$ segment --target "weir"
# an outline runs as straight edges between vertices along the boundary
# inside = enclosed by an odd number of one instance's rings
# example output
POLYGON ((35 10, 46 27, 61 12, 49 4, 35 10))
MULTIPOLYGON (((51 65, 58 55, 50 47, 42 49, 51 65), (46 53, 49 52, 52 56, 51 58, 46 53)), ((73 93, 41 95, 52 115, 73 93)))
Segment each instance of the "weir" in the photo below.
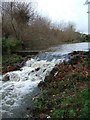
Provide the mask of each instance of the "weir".
POLYGON ((33 55, 37 55, 39 53, 47 51, 45 50, 17 50, 19 51, 15 51, 11 53, 17 54, 22 56, 33 55))
POLYGON ((22 56, 33 55, 37 55, 40 51, 37 50, 33 51, 28 51, 24 50, 26 51, 23 50, 21 51, 16 51, 11 53, 17 54, 22 56))

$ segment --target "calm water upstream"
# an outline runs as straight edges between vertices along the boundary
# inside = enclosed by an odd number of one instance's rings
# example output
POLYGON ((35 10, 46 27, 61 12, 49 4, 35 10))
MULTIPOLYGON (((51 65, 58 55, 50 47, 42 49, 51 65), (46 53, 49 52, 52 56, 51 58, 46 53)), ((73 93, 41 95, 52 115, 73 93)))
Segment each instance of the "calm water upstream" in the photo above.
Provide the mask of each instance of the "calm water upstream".
POLYGON ((20 69, 21 70, 6 73, 3 77, 7 75, 8 75, 10 80, 6 82, 1 81, 1 75, 0 78, 0 93, 2 93, 2 99, 0 103, 0 112, 2 112, 2 117, 5 118, 22 118, 25 116, 26 112, 26 107, 31 105, 31 99, 33 96, 33 94, 38 94, 39 90, 37 87, 37 86, 39 82, 44 80, 45 76, 49 74, 49 73, 53 68, 56 64, 61 62, 64 60, 68 61, 68 53, 72 52, 73 51, 86 51, 90 49, 89 43, 85 42, 84 43, 68 44, 57 46, 58 47, 53 47, 48 50, 48 52, 38 54, 38 55, 31 59, 26 62, 25 66, 20 69))

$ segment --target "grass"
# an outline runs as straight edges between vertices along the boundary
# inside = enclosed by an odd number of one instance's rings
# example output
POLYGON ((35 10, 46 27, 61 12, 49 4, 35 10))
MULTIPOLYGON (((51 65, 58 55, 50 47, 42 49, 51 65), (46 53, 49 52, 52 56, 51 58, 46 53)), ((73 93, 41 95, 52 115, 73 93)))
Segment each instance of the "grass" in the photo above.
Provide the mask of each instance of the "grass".
POLYGON ((33 118, 34 116, 36 117, 40 116, 41 113, 49 115, 52 119, 67 118, 84 118, 89 119, 90 115, 90 97, 89 99, 90 90, 89 86, 90 82, 90 70, 88 64, 90 64, 90 59, 88 56, 89 52, 87 55, 84 51, 83 55, 79 55, 78 53, 78 59, 76 59, 73 63, 71 59, 68 63, 63 63, 56 66, 58 69, 58 73, 53 75, 52 76, 50 72, 50 75, 45 78, 45 81, 44 86, 40 86, 41 92, 41 93, 38 98, 37 98, 33 101, 35 110, 32 113, 33 118))
POLYGON ((6 69, 8 65, 9 66, 13 66, 18 63, 22 61, 23 58, 19 55, 15 54, 11 54, 9 55, 3 55, 2 58, 2 70, 6 69))

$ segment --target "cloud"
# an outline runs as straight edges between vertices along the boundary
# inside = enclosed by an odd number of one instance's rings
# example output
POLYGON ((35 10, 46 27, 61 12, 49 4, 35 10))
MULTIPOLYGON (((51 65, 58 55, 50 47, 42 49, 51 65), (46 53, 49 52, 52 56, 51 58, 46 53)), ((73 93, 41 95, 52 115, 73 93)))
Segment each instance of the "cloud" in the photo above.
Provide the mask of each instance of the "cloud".
POLYGON ((66 22, 71 21, 75 23, 77 27, 77 31, 78 30, 82 32, 87 32, 85 33, 89 32, 87 30, 88 24, 87 20, 88 22, 88 17, 86 11, 87 13, 87 6, 84 5, 84 2, 86 1, 82 0, 37 0, 38 4, 38 11, 43 15, 49 16, 52 20, 52 21, 56 22, 54 21, 58 21, 58 22, 62 20, 66 22))
MULTIPOLYGON (((68 22, 71 21, 75 23, 77 27, 77 30, 81 32, 88 33, 88 18, 87 11, 88 11, 87 7, 88 9, 87 5, 84 5, 85 1, 86 0, 18 0, 19 3, 19 1, 25 2, 29 2, 31 1, 35 3, 33 4, 37 4, 36 7, 37 5, 37 9, 40 14, 44 16, 48 16, 53 22, 59 22, 59 24, 61 20, 62 21, 68 22)), ((13 0, 2 0, 5 1, 15 1, 13 0)), ((18 1, 16 0, 14 0, 16 1, 18 1)))

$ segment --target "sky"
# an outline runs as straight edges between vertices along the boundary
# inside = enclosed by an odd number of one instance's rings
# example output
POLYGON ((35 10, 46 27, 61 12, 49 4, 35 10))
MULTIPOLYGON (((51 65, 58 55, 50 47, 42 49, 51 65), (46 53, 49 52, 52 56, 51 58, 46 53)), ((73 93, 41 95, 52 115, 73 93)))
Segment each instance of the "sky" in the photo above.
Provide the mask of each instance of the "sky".
POLYGON ((88 7, 89 6, 85 5, 84 6, 85 0, 37 0, 38 4, 38 11, 43 15, 49 16, 49 17, 52 21, 57 22, 59 23, 64 21, 65 22, 72 22, 76 25, 77 31, 84 33, 87 33, 88 31, 88 17, 87 10, 88 12, 88 7))
MULTIPOLYGON (((84 4, 86 0, 33 0, 31 1, 34 2, 34 3, 38 12, 43 16, 50 18, 51 21, 55 23, 57 22, 58 23, 67 22, 65 23, 71 22, 75 24, 76 26, 76 30, 82 33, 88 33, 88 15, 87 10, 88 12, 88 7, 89 6, 85 5, 84 4)), ((31 0, 26 0, 26 1, 24 0, 25 3, 26 2, 30 2, 31 0)), ((8 0, 2 0, 5 1, 10 1, 8 0)), ((19 1, 23 1, 23 0, 17 0, 19 1)))

